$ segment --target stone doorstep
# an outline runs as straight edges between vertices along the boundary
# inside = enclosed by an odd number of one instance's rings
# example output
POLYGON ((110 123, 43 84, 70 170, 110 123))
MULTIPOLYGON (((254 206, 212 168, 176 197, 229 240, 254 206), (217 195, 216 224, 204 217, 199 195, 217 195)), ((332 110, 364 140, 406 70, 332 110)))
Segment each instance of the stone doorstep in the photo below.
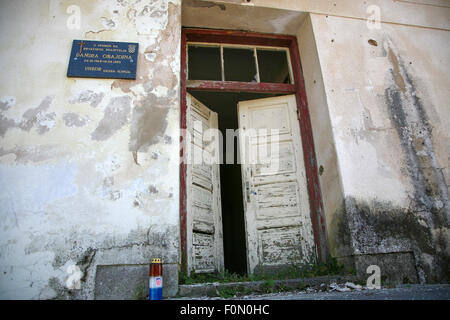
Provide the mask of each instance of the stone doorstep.
MULTIPOLYGON (((188 285, 179 285, 178 297, 190 297, 194 298, 219 296, 219 290, 230 289, 235 288, 236 290, 244 288, 252 293, 261 293, 268 282, 263 280, 264 281, 244 282, 220 283, 219 282, 211 283, 204 283, 188 285)), ((356 276, 338 275, 336 276, 322 276, 310 278, 293 279, 283 280, 274 280, 274 292, 276 292, 278 288, 282 287, 284 291, 301 291, 300 284, 304 289, 305 287, 320 289, 322 284, 329 285, 333 283, 358 282, 359 278, 356 276)))

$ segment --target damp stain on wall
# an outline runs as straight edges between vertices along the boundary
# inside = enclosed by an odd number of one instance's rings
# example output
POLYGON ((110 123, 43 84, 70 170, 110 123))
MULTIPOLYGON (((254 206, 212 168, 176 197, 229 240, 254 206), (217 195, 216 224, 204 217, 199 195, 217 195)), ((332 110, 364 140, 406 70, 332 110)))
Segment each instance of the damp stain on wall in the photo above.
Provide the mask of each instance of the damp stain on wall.
POLYGON ((103 119, 100 122, 94 132, 92 132, 91 136, 93 140, 101 141, 109 139, 114 133, 120 129, 127 123, 129 119, 129 115, 131 108, 131 98, 128 96, 124 96, 122 97, 112 98, 107 106, 106 106, 103 119))
POLYGON ((167 107, 168 102, 167 98, 163 98, 157 97, 150 93, 144 100, 139 102, 139 106, 136 106, 133 110, 131 125, 129 150, 133 152, 139 152, 146 151, 148 147, 159 142, 164 136, 164 134, 168 125, 167 117, 169 110, 167 107))
POLYGON ((356 254, 381 254, 391 252, 413 252, 420 282, 435 282, 448 278, 449 258, 448 251, 449 197, 442 170, 437 163, 431 135, 432 129, 425 110, 433 107, 421 99, 411 72, 405 65, 392 42, 388 40, 383 43, 391 65, 390 72, 392 84, 384 90, 384 104, 395 132, 399 139, 404 160, 402 169, 409 179, 414 191, 409 200, 409 205, 405 208, 401 208, 391 203, 374 199, 370 201, 346 196, 345 206, 341 214, 337 214, 334 233, 337 238, 334 242, 340 243, 341 252, 349 248, 356 254), (346 236, 347 232, 351 235, 351 240, 346 236), (347 223, 339 223, 338 219, 347 223))

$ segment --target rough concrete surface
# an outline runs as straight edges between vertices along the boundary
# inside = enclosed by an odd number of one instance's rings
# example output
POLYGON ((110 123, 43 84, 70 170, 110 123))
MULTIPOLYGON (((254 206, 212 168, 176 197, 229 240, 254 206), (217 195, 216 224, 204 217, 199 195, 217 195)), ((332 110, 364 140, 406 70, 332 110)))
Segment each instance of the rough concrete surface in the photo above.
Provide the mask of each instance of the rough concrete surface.
POLYGON ((244 296, 228 298, 216 297, 210 297, 204 296, 195 298, 189 297, 175 298, 181 300, 272 300, 450 300, 450 285, 446 284, 434 285, 403 285, 393 288, 370 289, 360 286, 356 289, 356 285, 352 284, 342 285, 333 284, 322 290, 308 289, 303 291, 283 292, 264 294, 251 294, 244 296))
POLYGON ((301 288, 316 288, 319 290, 321 287, 335 284, 336 282, 343 283, 351 282, 359 280, 354 276, 322 276, 318 277, 299 279, 275 280, 271 283, 267 281, 237 282, 229 283, 204 283, 188 285, 179 285, 178 297, 188 297, 192 298, 208 296, 219 296, 221 291, 250 292, 263 292, 266 290, 279 290, 279 289, 295 291, 301 288))
POLYGON ((247 299, 266 300, 450 300, 450 285, 409 285, 396 288, 389 288, 344 292, 329 292, 303 293, 296 293, 276 294, 247 297, 247 299))

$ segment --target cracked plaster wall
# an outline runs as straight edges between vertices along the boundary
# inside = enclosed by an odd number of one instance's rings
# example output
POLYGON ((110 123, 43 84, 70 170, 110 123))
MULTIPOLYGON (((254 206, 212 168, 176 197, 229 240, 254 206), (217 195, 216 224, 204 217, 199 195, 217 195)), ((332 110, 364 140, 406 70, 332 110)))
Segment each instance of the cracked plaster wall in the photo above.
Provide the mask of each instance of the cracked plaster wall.
POLYGON ((179 184, 179 87, 180 1, 155 0, 75 1, 81 11, 80 30, 67 29, 68 7, 75 2, 53 0, 23 1, 2 1, 0 5, 0 64, 1 74, 0 93, 0 299, 94 299, 96 267, 107 265, 145 265, 154 257, 161 257, 165 263, 167 282, 165 295, 173 295, 177 289, 179 214, 178 202, 179 184), (136 80, 117 80, 66 78, 72 39, 140 42, 140 49, 136 80), (81 290, 68 290, 65 285, 70 275, 67 268, 75 264, 83 271, 81 290))

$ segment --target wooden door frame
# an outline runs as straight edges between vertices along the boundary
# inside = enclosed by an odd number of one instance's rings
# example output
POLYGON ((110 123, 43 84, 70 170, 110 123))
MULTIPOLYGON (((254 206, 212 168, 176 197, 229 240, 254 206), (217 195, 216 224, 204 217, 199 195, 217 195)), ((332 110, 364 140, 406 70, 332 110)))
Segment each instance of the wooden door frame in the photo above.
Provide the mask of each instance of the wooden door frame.
MULTIPOLYGON (((297 40, 295 36, 267 34, 238 31, 188 28, 183 28, 181 40, 181 103, 180 128, 186 130, 186 96, 187 90, 197 90, 223 92, 249 92, 295 94, 299 115, 299 120, 303 151, 311 218, 318 261, 325 261, 328 255, 325 222, 320 185, 318 177, 318 171, 311 125, 297 40), (187 81, 187 46, 188 42, 212 43, 280 47, 289 49, 294 84, 258 83, 223 81, 187 81)), ((180 166, 180 228, 181 262, 183 271, 186 271, 187 263, 187 227, 186 186, 186 165, 182 162, 180 166)), ((181 147, 180 157, 183 157, 184 143, 181 138, 181 147)))

